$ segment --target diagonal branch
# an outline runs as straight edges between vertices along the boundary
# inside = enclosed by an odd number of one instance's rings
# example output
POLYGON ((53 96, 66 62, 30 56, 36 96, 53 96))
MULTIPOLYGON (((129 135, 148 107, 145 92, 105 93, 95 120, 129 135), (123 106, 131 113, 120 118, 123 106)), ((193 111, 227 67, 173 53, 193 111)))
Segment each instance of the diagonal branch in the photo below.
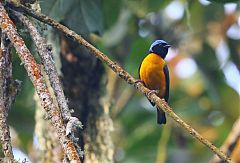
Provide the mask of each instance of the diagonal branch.
POLYGON ((9 39, 13 44, 18 54, 20 59, 28 73, 38 95, 41 101, 41 103, 42 107, 46 110, 47 114, 53 125, 56 131, 65 154, 67 154, 69 160, 71 161, 80 162, 80 158, 79 157, 76 149, 73 143, 70 139, 70 138, 66 136, 66 129, 63 122, 62 118, 57 106, 54 104, 50 94, 47 88, 42 75, 40 66, 38 65, 28 49, 25 44, 23 40, 18 34, 17 32, 14 24, 9 17, 1 2, 0 3, 0 26, 2 30, 2 32, 6 34, 9 39))
POLYGON ((82 123, 76 117, 72 117, 69 109, 67 103, 67 101, 64 95, 63 88, 62 88, 60 80, 58 76, 57 69, 55 65, 52 57, 53 55, 51 50, 47 44, 47 43, 46 39, 41 36, 37 29, 33 24, 27 17, 20 13, 15 11, 13 11, 14 15, 18 16, 17 17, 24 25, 28 30, 38 50, 39 55, 43 64, 44 68, 46 72, 49 77, 49 80, 55 94, 59 107, 61 111, 62 115, 64 121, 67 122, 67 127, 66 131, 67 131, 66 135, 70 134, 74 134, 70 132, 75 128, 78 127, 82 128, 82 123))
MULTIPOLYGON (((69 29, 63 25, 48 17, 42 14, 36 12, 22 5, 16 6, 13 4, 9 4, 11 8, 15 9, 16 10, 21 11, 37 19, 42 22, 54 27, 62 32, 67 36, 71 38, 75 41, 84 46, 91 51, 94 56, 98 58, 105 63, 117 74, 128 83, 133 86, 137 89, 143 94, 147 95, 150 91, 150 90, 145 87, 140 82, 136 83, 136 79, 135 79, 127 72, 122 69, 117 63, 110 60, 107 56, 92 45, 75 32, 69 29)), ((154 94, 150 94, 148 98, 158 106, 157 108, 160 108, 165 112, 179 125, 183 128, 196 139, 213 151, 216 154, 223 160, 226 162, 231 162, 230 158, 226 156, 226 155, 210 142, 206 139, 204 138, 195 130, 188 124, 185 122, 173 112, 171 107, 163 100, 154 94)))

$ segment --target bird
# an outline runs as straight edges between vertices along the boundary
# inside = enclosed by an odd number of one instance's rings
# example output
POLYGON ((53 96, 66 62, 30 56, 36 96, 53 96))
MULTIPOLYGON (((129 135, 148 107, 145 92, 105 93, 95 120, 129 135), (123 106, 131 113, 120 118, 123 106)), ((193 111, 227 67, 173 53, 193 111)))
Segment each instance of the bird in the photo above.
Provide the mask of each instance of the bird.
MULTIPOLYGON (((172 47, 166 41, 162 40, 155 40, 151 45, 149 49, 149 53, 142 61, 139 67, 138 73, 139 75, 139 81, 141 81, 145 87, 146 87, 151 90, 149 93, 156 93, 157 96, 164 99, 167 103, 168 102, 169 96, 169 87, 170 83, 168 66, 164 60, 168 52, 169 47, 172 47)), ((157 109, 157 123, 160 124, 166 124, 166 118, 165 113, 161 109, 157 109)), ((154 106, 155 104, 149 100, 152 105, 154 106)))

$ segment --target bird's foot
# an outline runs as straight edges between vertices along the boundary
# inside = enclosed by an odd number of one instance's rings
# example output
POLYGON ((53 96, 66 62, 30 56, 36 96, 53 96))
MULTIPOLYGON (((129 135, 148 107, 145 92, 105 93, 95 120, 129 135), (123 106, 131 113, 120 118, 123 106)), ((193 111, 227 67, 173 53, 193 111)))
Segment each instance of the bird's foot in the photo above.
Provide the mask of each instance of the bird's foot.
POLYGON ((135 84, 142 83, 142 84, 145 83, 141 80, 139 79, 134 82, 135 84))
POLYGON ((141 80, 139 79, 134 82, 138 87, 139 82, 140 83, 144 85, 144 82, 141 80))
POLYGON ((159 90, 151 90, 146 94, 149 98, 150 96, 150 95, 159 93, 159 90))

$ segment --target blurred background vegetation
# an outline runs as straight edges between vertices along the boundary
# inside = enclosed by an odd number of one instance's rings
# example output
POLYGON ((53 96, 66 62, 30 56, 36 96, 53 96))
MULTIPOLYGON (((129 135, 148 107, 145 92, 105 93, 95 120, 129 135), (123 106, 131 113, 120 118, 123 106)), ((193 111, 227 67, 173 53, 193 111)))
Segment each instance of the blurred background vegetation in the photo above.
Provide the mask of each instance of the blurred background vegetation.
MULTIPOLYGON (((219 147, 223 143, 230 131, 234 122, 240 116, 240 77, 239 73, 240 67, 240 2, 232 0, 219 1, 215 0, 211 2, 206 0, 166 0, 162 1, 152 0, 71 0, 67 1, 59 0, 40 1, 42 12, 65 24, 78 33, 88 38, 95 45, 112 59, 121 64, 123 68, 137 78, 138 67, 142 59, 147 55, 150 44, 156 39, 164 39, 172 45, 166 59, 170 70, 170 104, 176 113, 209 140, 219 147)), ((186 133, 174 122, 167 117, 167 125, 159 126, 156 122, 156 110, 151 106, 146 98, 116 76, 106 67, 106 79, 108 86, 107 93, 111 94, 111 102, 110 115, 114 123, 113 139, 115 146, 114 158, 116 162, 125 163, 140 162, 193 162, 207 162, 212 158, 213 153, 186 133)), ((9 121, 17 136, 14 140, 15 153, 28 154, 36 143, 34 136, 34 110, 35 104, 33 99, 34 89, 18 59, 15 54, 13 61, 13 69, 14 77, 23 81, 22 90, 9 114, 9 121)), ((26 35, 26 40, 31 47, 31 41, 26 35)), ((47 34, 50 29, 43 31, 47 34)))

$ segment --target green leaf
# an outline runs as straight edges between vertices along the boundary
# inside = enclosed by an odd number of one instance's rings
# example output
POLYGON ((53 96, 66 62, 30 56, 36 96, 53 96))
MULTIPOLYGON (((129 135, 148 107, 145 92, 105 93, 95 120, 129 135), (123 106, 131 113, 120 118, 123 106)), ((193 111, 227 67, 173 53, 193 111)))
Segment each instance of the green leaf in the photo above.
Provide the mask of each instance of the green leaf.
POLYGON ((76 2, 75 0, 62 1, 64 0, 47 0, 49 1, 44 1, 39 4, 41 4, 41 8, 43 13, 46 14, 51 17, 57 21, 60 21, 65 18, 66 15, 69 10, 71 10, 72 6, 73 6, 77 3, 76 2))
POLYGON ((78 5, 77 5, 71 9, 73 10, 67 14, 69 15, 66 15, 66 17, 62 22, 66 25, 68 26, 73 30, 79 34, 83 35, 84 36, 88 34, 89 32, 89 30, 85 22, 82 14, 81 9, 79 9, 80 4, 78 1, 78 5))
POLYGON ((90 32, 95 32, 99 34, 102 34, 103 30, 103 19, 102 10, 101 1, 99 0, 94 0, 88 1, 84 0, 80 0, 80 2, 81 12, 84 20, 90 32))
POLYGON ((51 17, 57 21, 61 21, 62 22, 66 25, 80 34, 87 34, 90 32, 95 32, 99 34, 103 34, 103 21, 102 8, 101 1, 99 0, 85 1, 87 0, 70 0, 66 1, 60 0, 49 0, 47 1, 43 1, 41 4, 42 12, 46 14, 51 17))

